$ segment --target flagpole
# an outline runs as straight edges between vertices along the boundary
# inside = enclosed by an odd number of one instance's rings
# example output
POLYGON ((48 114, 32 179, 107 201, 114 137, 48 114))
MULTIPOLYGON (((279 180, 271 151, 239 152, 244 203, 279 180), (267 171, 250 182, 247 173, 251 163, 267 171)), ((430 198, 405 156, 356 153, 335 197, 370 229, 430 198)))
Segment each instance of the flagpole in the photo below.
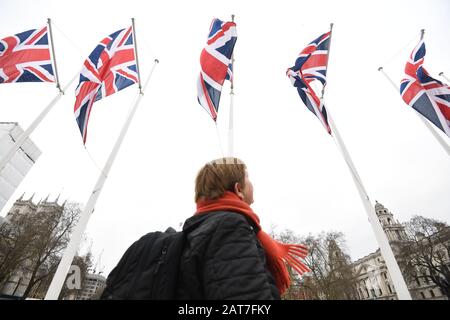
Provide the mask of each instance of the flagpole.
POLYGON ((119 136, 102 171, 99 176, 96 184, 74 230, 68 245, 59 264, 45 297, 45 300, 57 300, 74 257, 75 253, 79 246, 90 217, 94 211, 97 200, 102 190, 104 184, 108 176, 109 172, 126 134, 130 124, 139 104, 152 75, 156 65, 159 62, 156 58, 153 67, 144 85, 142 93, 140 92, 137 100, 129 114, 123 126, 119 136))
MULTIPOLYGON (((450 156, 450 147, 444 140, 441 136, 433 127, 430 123, 423 115, 413 108, 412 108, 416 113, 424 124, 442 147, 446 153, 450 156)), ((400 89, 399 88, 388 75, 384 72, 383 67, 379 67, 378 69, 386 78, 389 81, 396 91, 396 92, 400 93, 400 89)))
MULTIPOLYGON (((334 23, 330 23, 330 33, 329 44, 327 57, 326 64, 326 69, 324 70, 328 70, 328 64, 330 52, 331 46, 332 31, 334 23)), ((321 100, 322 100, 324 95, 325 89, 327 83, 326 81, 322 88, 321 96, 321 100)))
POLYGON ((36 118, 32 123, 19 137, 11 148, 1 160, 0 158, 0 172, 2 171, 12 158, 18 150, 29 137, 30 135, 45 117, 48 113, 59 100, 68 88, 78 77, 78 72, 69 82, 53 99, 47 106, 36 118))
POLYGON ((138 79, 138 83, 139 91, 142 95, 142 90, 140 73, 139 62, 138 57, 137 44, 135 26, 135 20, 136 19, 132 18, 132 31, 134 50, 135 54, 137 71, 138 79))
POLYGON ((381 254, 385 261, 399 300, 412 300, 411 296, 408 289, 402 274, 385 233, 377 216, 374 208, 365 189, 360 177, 335 124, 329 112, 329 107, 327 107, 328 119, 337 145, 350 171, 356 187, 357 187, 360 197, 367 214, 378 244, 380 248, 381 254))
MULTIPOLYGON (((380 248, 381 254, 384 259, 398 296, 399 300, 412 300, 406 284, 391 248, 385 233, 377 216, 374 207, 371 202, 360 177, 354 165, 349 153, 329 111, 329 107, 327 107, 327 115, 333 134, 334 139, 350 171, 356 187, 357 187, 361 200, 368 216, 377 241, 380 248)), ((333 22, 330 25, 330 35, 328 53, 326 66, 328 69, 328 63, 330 51, 333 22)), ((323 100, 325 89, 325 85, 322 90, 321 104, 323 100)))
POLYGON ((52 58, 53 66, 55 71, 55 75, 56 85, 57 89, 61 92, 57 68, 56 59, 54 47, 53 37, 52 32, 51 19, 49 18, 48 17, 47 21, 49 32, 50 44, 51 52, 53 59, 52 58))
MULTIPOLYGON (((234 127, 233 129, 234 123, 234 116, 233 112, 234 106, 234 49, 233 52, 231 56, 232 72, 230 82, 231 82, 230 91, 230 102, 229 123, 229 133, 228 137, 229 149, 229 157, 233 157, 234 149, 234 131, 234 127)), ((231 17, 232 18, 232 22, 234 22, 235 15, 233 13, 231 17)))
POLYGON ((445 76, 443 72, 440 72, 439 75, 440 76, 446 80, 446 81, 450 82, 450 79, 445 76))

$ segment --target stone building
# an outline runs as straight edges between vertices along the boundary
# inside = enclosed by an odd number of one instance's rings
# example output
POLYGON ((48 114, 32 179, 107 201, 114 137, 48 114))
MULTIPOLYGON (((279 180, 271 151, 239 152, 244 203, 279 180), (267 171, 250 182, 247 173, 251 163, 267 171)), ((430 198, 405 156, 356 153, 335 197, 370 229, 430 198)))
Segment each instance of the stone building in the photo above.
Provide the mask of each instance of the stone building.
MULTIPOLYGON (((357 260, 353 264, 355 275, 356 290, 360 299, 365 300, 371 299, 378 300, 397 300, 397 295, 385 263, 382 257, 379 249, 357 260)), ((376 202, 375 209, 377 215, 386 234, 394 254, 398 258, 400 248, 400 244, 405 242, 407 238, 404 228, 394 217, 392 213, 380 203, 376 202)), ((438 300, 447 299, 436 285, 426 277, 423 281, 407 281, 407 286, 413 299, 431 299, 438 300)), ((434 245, 437 247, 443 245, 437 241, 434 245)), ((443 231, 450 232, 448 228, 443 231)), ((450 263, 449 257, 447 256, 448 263, 450 263)))
MULTIPOLYGON (((48 195, 47 198, 36 203, 33 202, 34 195, 27 200, 23 199, 23 194, 12 206, 5 218, 2 219, 1 223, 6 224, 14 224, 14 222, 19 216, 24 215, 28 216, 31 215, 44 215, 57 212, 61 214, 64 209, 65 202, 61 204, 58 204, 59 196, 53 201, 48 201, 48 195)), ((14 273, 0 288, 0 294, 22 297, 29 283, 31 275, 30 268, 33 262, 26 259, 14 273)), ((37 272, 40 273, 47 271, 44 264, 41 269, 37 272)))

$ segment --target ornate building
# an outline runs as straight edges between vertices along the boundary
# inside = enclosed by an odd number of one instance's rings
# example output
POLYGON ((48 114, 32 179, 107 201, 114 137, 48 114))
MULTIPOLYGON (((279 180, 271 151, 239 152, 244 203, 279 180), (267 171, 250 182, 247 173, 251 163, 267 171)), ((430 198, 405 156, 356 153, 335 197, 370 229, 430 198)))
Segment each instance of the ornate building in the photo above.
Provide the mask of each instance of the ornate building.
MULTIPOLYGON (((356 287, 359 299, 365 300, 369 299, 380 300, 392 300, 397 299, 394 287, 385 263, 382 257, 379 248, 378 250, 354 262, 353 266, 356 277, 356 287)), ((395 220, 392 213, 380 203, 376 202, 375 209, 377 215, 386 234, 395 256, 398 256, 400 248, 399 245, 408 239, 403 226, 399 222, 395 220)), ((423 281, 407 281, 407 285, 413 299, 432 299, 439 300, 447 298, 434 283, 427 278, 423 281)), ((436 246, 441 245, 436 242, 436 246)))
MULTIPOLYGON (((15 220, 24 215, 28 216, 33 215, 44 215, 52 213, 62 213, 66 201, 62 205, 58 204, 59 196, 53 201, 48 201, 48 197, 36 203, 33 202, 34 195, 28 200, 23 199, 23 194, 14 204, 4 219, 0 223, 13 224, 15 220)), ((21 265, 14 273, 0 288, 0 294, 22 297, 29 283, 31 274, 29 269, 32 261, 25 260, 21 265)), ((40 270, 39 272, 46 271, 44 270, 40 270)))

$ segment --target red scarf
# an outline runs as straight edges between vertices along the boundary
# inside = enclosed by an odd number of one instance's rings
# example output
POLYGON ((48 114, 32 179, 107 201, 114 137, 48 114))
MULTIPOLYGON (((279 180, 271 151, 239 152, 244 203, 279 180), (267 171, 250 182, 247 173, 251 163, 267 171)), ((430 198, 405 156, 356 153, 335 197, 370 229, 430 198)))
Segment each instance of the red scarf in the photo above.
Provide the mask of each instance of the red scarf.
POLYGON ((218 211, 230 211, 242 214, 253 221, 258 228, 257 237, 265 250, 268 268, 274 277, 278 288, 282 295, 290 285, 291 280, 285 264, 288 264, 301 275, 302 274, 310 271, 308 267, 301 262, 300 258, 305 258, 308 252, 306 246, 295 244, 286 244, 279 242, 266 233, 261 229, 259 217, 256 215, 248 204, 242 200, 234 193, 227 191, 221 198, 214 200, 198 201, 196 215, 209 212, 218 211))

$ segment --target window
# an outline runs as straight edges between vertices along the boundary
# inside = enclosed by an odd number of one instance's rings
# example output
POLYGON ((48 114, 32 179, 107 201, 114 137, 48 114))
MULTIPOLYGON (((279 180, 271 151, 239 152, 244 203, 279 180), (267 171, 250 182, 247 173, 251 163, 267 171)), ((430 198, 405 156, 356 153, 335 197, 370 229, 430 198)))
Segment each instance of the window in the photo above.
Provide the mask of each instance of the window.
POLYGON ((435 294, 433 290, 429 290, 431 297, 435 297, 435 294))
POLYGON ((420 286, 420 282, 418 278, 416 277, 415 279, 418 286, 420 286))
POLYGON ((422 299, 426 299, 426 297, 424 293, 422 292, 420 292, 422 299))
POLYGON ((383 294, 381 287, 379 290, 379 296, 382 296, 383 294))
POLYGON ((387 277, 386 273, 383 273, 383 278, 386 279, 387 279, 387 277))
POLYGON ((393 293, 393 292, 390 285, 388 283, 387 285, 388 289, 391 294, 393 293))

